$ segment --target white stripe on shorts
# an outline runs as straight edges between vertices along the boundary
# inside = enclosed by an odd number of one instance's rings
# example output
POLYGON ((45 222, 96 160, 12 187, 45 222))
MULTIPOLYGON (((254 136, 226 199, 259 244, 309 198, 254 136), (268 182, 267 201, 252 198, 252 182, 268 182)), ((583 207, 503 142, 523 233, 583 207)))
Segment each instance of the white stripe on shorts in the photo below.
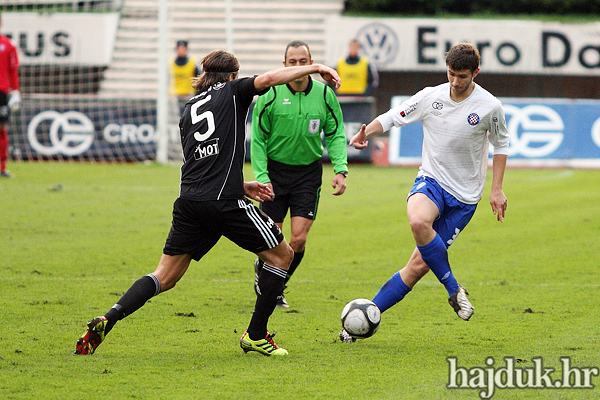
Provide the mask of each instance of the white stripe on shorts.
POLYGON ((278 244, 277 239, 265 221, 258 215, 258 211, 253 204, 249 204, 242 200, 239 200, 238 203, 240 207, 245 209, 248 216, 253 222, 269 247, 270 248, 275 248, 278 244))

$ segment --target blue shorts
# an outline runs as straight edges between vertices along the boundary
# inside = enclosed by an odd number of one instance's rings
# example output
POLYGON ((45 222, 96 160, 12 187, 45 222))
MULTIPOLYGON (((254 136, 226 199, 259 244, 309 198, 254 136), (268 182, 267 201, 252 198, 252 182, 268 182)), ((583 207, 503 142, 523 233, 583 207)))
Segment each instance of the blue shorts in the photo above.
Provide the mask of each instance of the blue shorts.
POLYGON ((451 245, 456 238, 469 222, 474 214, 478 204, 466 204, 461 202, 445 190, 431 177, 420 176, 415 179, 415 183, 410 192, 408 197, 416 193, 422 193, 428 196, 437 206, 439 210, 439 215, 433 224, 433 228, 440 236, 444 242, 447 248, 451 245))

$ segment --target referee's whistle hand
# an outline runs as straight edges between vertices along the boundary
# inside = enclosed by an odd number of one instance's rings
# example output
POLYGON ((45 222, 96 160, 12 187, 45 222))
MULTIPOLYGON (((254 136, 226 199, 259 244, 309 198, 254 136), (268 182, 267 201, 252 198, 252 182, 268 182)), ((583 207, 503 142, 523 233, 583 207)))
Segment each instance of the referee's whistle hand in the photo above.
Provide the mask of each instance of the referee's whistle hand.
POLYGON ((338 196, 338 195, 342 195, 345 191, 346 187, 346 180, 344 176, 340 174, 336 174, 333 179, 332 183, 332 187, 336 190, 331 194, 338 196))

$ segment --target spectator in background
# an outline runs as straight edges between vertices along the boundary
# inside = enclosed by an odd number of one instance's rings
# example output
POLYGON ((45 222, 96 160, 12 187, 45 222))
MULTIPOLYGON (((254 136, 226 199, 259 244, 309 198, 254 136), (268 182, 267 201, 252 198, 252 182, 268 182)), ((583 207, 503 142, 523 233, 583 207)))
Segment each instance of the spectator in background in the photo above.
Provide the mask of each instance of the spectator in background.
POLYGON ((199 70, 196 64, 196 58, 188 56, 188 42, 180 39, 176 44, 177 57, 171 60, 171 67, 173 87, 174 94, 181 100, 187 101, 190 97, 194 95, 195 91, 191 84, 191 79, 199 75, 199 70))
POLYGON ((340 95, 369 96, 373 95, 374 90, 378 87, 379 81, 378 74, 373 64, 369 63, 368 58, 359 56, 361 45, 357 39, 353 39, 350 43, 349 48, 349 55, 345 58, 340 58, 336 68, 342 80, 341 86, 337 89, 336 93, 340 95))
MULTIPOLYGON (((8 153, 9 141, 7 128, 11 110, 15 112, 19 108, 21 99, 20 95, 19 74, 18 69, 20 65, 15 43, 10 38, 0 35, 0 177, 5 178, 12 178, 11 174, 6 168, 6 164, 8 157, 8 153)), ((1 26, 1 15, 0 17, 0 28, 1 26)))

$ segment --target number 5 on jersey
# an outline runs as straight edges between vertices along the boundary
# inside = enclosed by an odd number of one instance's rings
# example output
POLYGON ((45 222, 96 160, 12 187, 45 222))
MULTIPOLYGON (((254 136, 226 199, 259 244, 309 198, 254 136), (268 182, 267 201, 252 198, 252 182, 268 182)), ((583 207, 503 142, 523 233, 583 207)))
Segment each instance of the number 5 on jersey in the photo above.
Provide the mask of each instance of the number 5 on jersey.
POLYGON ((198 115, 198 109, 207 102, 211 100, 211 95, 208 95, 206 98, 195 103, 191 107, 191 118, 192 124, 196 124, 205 118, 208 126, 206 133, 195 132, 194 137, 197 141, 202 142, 206 140, 214 133, 215 129, 214 117, 212 111, 206 111, 198 115))

